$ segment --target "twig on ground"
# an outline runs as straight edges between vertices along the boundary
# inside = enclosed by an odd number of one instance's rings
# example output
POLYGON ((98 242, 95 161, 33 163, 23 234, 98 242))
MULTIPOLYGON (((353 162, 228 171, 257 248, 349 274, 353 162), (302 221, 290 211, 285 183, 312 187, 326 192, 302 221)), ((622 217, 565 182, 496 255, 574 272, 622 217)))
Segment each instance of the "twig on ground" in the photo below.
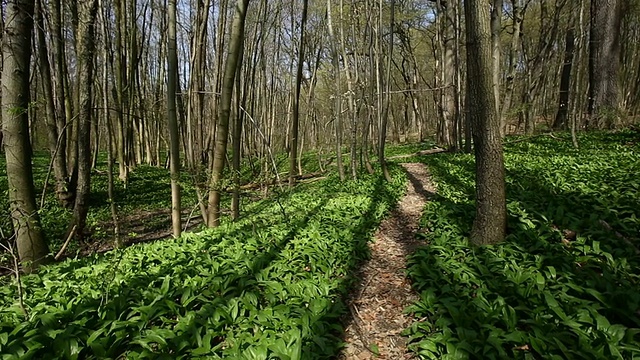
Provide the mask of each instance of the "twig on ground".
POLYGON ((366 290, 366 289, 372 281, 379 273, 379 272, 377 269, 375 272, 362 287, 359 294, 357 298, 361 298, 364 293, 366 290))
POLYGON ((349 307, 353 320, 353 324, 356 331, 362 343, 364 348, 371 353, 377 356, 380 355, 373 351, 370 347, 370 342, 367 336, 365 335, 363 330, 359 323, 362 321, 358 310, 354 303, 351 303, 349 307))
POLYGON ((57 261, 61 258, 74 235, 76 231, 77 227, 77 225, 74 225, 69 234, 65 242, 59 251, 54 258, 57 261))

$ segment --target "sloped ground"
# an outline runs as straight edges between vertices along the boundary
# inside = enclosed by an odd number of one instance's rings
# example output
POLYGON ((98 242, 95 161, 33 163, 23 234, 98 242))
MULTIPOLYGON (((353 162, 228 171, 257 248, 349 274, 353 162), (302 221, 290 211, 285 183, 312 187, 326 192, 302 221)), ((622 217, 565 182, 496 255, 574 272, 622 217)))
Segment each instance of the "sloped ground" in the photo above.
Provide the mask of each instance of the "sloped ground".
POLYGON ((411 359, 412 355, 407 352, 406 340, 400 333, 411 324, 411 318, 402 312, 404 308, 418 300, 417 294, 413 291, 406 277, 406 257, 416 249, 422 242, 415 237, 421 215, 427 201, 435 192, 434 185, 430 182, 428 173, 424 164, 411 163, 403 164, 409 179, 407 193, 398 205, 381 224, 375 236, 375 241, 370 245, 371 257, 361 268, 357 276, 360 284, 351 291, 349 304, 350 310, 345 336, 346 346, 338 359, 411 359))

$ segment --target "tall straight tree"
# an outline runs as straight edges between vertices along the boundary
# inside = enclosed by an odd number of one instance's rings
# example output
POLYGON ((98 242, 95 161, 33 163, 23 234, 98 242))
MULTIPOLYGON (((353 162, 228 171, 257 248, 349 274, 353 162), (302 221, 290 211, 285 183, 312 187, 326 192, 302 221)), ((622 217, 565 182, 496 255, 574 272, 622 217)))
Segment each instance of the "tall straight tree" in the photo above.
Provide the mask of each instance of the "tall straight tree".
POLYGON ((172 211, 172 225, 174 237, 179 237, 181 233, 181 203, 179 179, 180 175, 179 135, 176 108, 176 96, 178 68, 176 33, 176 0, 169 0, 168 9, 168 46, 167 59, 168 63, 167 98, 167 104, 168 124, 170 139, 170 160, 172 211))
POLYGON ((49 251, 42 234, 36 205, 31 160, 32 151, 29 139, 28 117, 31 44, 34 4, 34 0, 8 0, 6 6, 6 21, 2 41, 2 112, 4 141, 10 210, 18 251, 18 255, 26 272, 30 272, 38 265, 45 261, 49 251))
POLYGON ((289 181, 289 186, 293 186, 295 182, 296 169, 298 146, 299 129, 300 97, 303 68, 304 56, 304 39, 308 8, 308 0, 303 0, 303 8, 300 31, 298 50, 298 60, 296 72, 295 92, 293 102, 293 115, 290 136, 290 158, 289 181))
POLYGON ((95 49, 95 28, 97 13, 97 0, 86 0, 78 4, 79 9, 78 36, 78 70, 79 108, 77 129, 78 133, 78 153, 77 157, 78 167, 78 174, 75 201, 73 211, 73 220, 68 231, 69 235, 74 231, 81 238, 83 233, 89 206, 88 201, 90 192, 91 152, 91 124, 93 120, 93 93, 95 49))
POLYGON ((476 216, 474 220, 471 236, 472 242, 476 244, 493 244, 503 241, 506 233, 506 219, 505 175, 500 128, 500 121, 497 112, 493 89, 492 64, 492 47, 491 40, 489 8, 484 2, 476 1, 465 1, 464 5, 466 21, 466 30, 468 46, 467 51, 467 69, 468 113, 473 130, 473 138, 475 146, 476 174, 476 216))
MULTIPOLYGON (((391 67, 393 63, 393 40, 395 21, 395 0, 390 0, 390 19, 389 28, 390 36, 388 48, 386 68, 385 83, 384 108, 379 127, 378 152, 379 162, 386 180, 391 181, 392 179, 388 170, 385 157, 385 148, 387 127, 391 100, 391 67)), ((380 27, 382 23, 382 1, 380 1, 379 17, 380 27)), ((382 32, 379 32, 380 41, 381 43, 382 32)))
POLYGON ((57 118, 59 114, 55 108, 55 103, 52 80, 51 70, 45 35, 44 20, 44 11, 41 0, 36 0, 36 36, 38 45, 37 49, 40 72, 45 100, 45 107, 47 130, 56 186, 56 194, 61 203, 66 207, 70 206, 69 200, 65 149, 61 147, 62 143, 61 138, 61 134, 65 130, 59 131, 59 125, 65 121, 57 118))
POLYGON ((209 195, 208 226, 212 227, 219 226, 220 222, 220 211, 221 183, 226 156, 229 131, 229 122, 232 99, 236 75, 240 66, 240 61, 244 44, 244 32, 247 9, 250 0, 238 0, 236 4, 235 13, 232 26, 229 49, 226 60, 219 107, 211 182, 211 190, 209 195))
POLYGON ((336 160, 339 176, 341 180, 345 180, 345 175, 342 154, 342 100, 342 82, 340 68, 340 63, 338 49, 338 41, 334 30, 332 8, 331 0, 327 0, 327 24, 330 40, 330 50, 333 68, 333 73, 336 84, 336 90, 334 94, 334 115, 336 139, 336 160))

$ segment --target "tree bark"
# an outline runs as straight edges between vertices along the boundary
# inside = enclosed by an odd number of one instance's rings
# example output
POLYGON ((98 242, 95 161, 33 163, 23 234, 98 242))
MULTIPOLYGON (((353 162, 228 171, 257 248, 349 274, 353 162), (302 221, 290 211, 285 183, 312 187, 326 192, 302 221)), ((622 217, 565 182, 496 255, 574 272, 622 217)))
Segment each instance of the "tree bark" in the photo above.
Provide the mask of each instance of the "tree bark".
POLYGON ((587 127, 602 127, 611 128, 615 126, 619 119, 619 92, 620 82, 618 77, 620 64, 620 29, 622 13, 622 0, 591 0, 591 12, 589 72, 589 103, 588 110, 590 119, 587 127))
POLYGON ((561 76, 559 100, 558 108, 553 125, 553 129, 558 130, 567 130, 567 124, 569 103, 571 75, 574 53, 574 44, 575 36, 573 26, 567 30, 565 41, 565 53, 561 76))
POLYGON ((168 125, 170 140, 170 164, 172 211, 172 222, 173 236, 177 238, 181 235, 181 211, 180 176, 180 153, 179 155, 180 142, 176 109, 176 96, 178 68, 178 64, 176 34, 176 0, 169 0, 168 9, 168 30, 167 61, 168 65, 167 96, 167 105, 168 125))
MULTIPOLYGON (((500 89, 501 67, 501 40, 502 24, 503 0, 492 0, 491 23, 492 56, 492 68, 494 96, 495 105, 498 112, 498 116, 500 116, 500 89)), ((501 136, 504 136, 502 123, 502 119, 500 119, 501 123, 501 136)))
POLYGON ((88 200, 90 192, 91 152, 91 123, 94 119, 93 112, 93 99, 95 44, 95 27, 97 11, 97 0, 86 0, 79 4, 78 45, 78 74, 79 108, 77 128, 78 140, 77 174, 78 172, 75 202, 73 210, 73 219, 66 236, 75 228, 76 237, 82 238, 85 227, 89 205, 88 200))
POLYGON ((67 179, 66 158, 64 150, 60 145, 60 133, 58 129, 59 119, 57 119, 58 114, 55 109, 51 71, 44 31, 43 10, 41 0, 36 0, 36 15, 37 29, 36 34, 38 46, 38 57, 45 101, 45 113, 50 152, 52 157, 53 167, 56 186, 56 195, 61 204, 65 207, 70 206, 67 179))
POLYGON ((49 250, 42 233, 36 205, 31 161, 32 151, 29 139, 28 117, 31 46, 30 46, 33 23, 34 0, 9 0, 6 4, 6 21, 2 41, 3 70, 2 75, 2 126, 8 185, 9 204, 19 257, 25 272, 30 272, 46 261, 49 250))
POLYGON ((304 61, 304 50, 305 46, 304 42, 308 8, 308 0, 303 0, 303 7, 298 48, 298 54, 295 83, 295 91, 293 101, 293 114, 290 132, 289 184, 291 188, 295 183, 296 168, 298 148, 299 127, 300 109, 300 99, 302 76, 304 61))
POLYGON ((475 145, 476 173, 476 216, 474 220, 471 236, 471 241, 476 244, 494 244, 504 240, 506 228, 505 174, 502 149, 502 142, 500 134, 500 122, 497 112, 493 89, 491 44, 488 7, 482 2, 476 1, 464 1, 468 47, 467 52, 467 77, 469 114, 473 130, 473 137, 475 145))
MULTIPOLYGON (((385 149, 387 126, 389 114, 389 110, 391 99, 391 67, 393 59, 393 40, 395 21, 395 0, 390 0, 390 27, 389 25, 390 36, 387 57, 385 84, 384 107, 383 113, 381 117, 378 142, 378 159, 384 176, 387 181, 392 181, 386 162, 385 155, 385 149)), ((380 1, 380 27, 382 23, 382 1, 380 1)), ((382 34, 379 28, 379 40, 381 45, 382 34)))
POLYGON ((229 123, 231 103, 237 70, 240 66, 239 61, 244 43, 244 30, 246 14, 249 0, 237 0, 230 39, 230 45, 226 61, 219 107, 214 156, 211 181, 211 188, 209 196, 208 222, 208 226, 213 227, 219 226, 220 222, 220 205, 222 172, 224 168, 227 148, 229 128, 229 123))
POLYGON ((327 0, 327 24, 330 40, 330 49, 333 68, 333 74, 336 84, 336 90, 333 95, 334 109, 334 122, 336 138, 336 160, 339 176, 341 180, 345 180, 345 175, 343 163, 342 150, 342 136, 343 132, 342 125, 342 82, 341 77, 339 55, 337 47, 337 41, 334 30, 332 13, 331 0, 327 0))

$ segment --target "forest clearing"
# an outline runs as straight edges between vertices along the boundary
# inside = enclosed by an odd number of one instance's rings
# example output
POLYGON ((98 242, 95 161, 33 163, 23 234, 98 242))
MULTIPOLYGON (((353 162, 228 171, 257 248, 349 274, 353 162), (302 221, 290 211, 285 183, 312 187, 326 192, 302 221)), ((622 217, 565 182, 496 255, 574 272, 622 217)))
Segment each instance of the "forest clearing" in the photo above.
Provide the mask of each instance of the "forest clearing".
POLYGON ((0 359, 330 359, 345 360, 386 359, 640 359, 640 0, 81 0, 3 0, 0 5, 0 359))

